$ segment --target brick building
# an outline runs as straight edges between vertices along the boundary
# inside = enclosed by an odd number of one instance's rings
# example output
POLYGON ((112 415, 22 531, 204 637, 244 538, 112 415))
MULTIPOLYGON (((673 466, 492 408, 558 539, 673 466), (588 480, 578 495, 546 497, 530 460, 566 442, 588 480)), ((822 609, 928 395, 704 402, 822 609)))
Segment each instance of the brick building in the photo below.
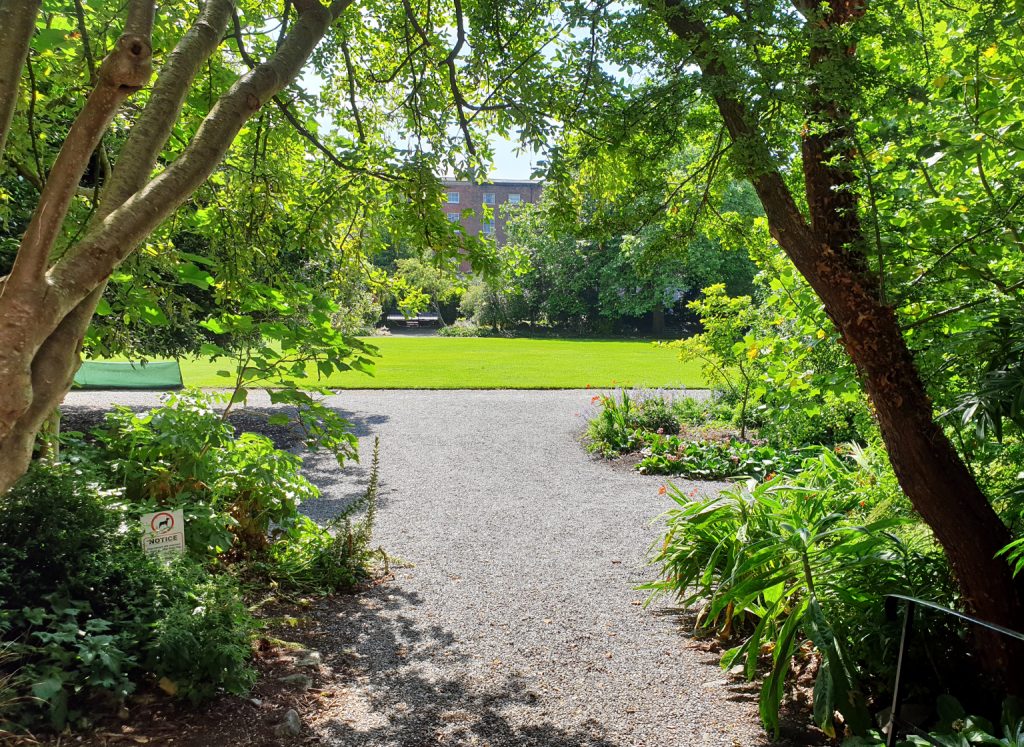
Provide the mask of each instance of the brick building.
POLYGON ((536 181, 497 180, 482 184, 445 178, 441 181, 447 194, 444 208, 450 221, 460 223, 467 234, 474 235, 482 234, 493 236, 500 247, 504 242, 505 206, 523 203, 534 203, 539 199, 543 184, 536 181), (487 221, 483 221, 483 209, 485 205, 492 210, 492 218, 487 221))

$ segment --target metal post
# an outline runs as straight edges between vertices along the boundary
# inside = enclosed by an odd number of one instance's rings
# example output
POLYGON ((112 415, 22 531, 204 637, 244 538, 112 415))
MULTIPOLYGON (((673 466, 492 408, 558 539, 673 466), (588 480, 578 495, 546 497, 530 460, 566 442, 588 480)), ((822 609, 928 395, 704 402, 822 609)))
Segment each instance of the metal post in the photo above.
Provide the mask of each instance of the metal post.
POLYGON ((915 603, 908 599, 906 603, 906 608, 901 637, 896 672, 891 709, 886 742, 887 747, 895 747, 897 740, 897 724, 900 712, 902 683, 905 658, 908 642, 912 631, 915 603))

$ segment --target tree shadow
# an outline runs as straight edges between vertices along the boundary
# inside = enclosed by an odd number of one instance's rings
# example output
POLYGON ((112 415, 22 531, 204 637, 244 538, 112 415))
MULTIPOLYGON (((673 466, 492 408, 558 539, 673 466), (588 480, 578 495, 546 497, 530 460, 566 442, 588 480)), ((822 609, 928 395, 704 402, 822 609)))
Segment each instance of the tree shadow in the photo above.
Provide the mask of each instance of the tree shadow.
POLYGON ((541 699, 525 678, 496 669, 485 679, 451 671, 473 665, 470 657, 457 651, 457 637, 444 626, 420 623, 423 614, 413 610, 423 602, 419 595, 388 584, 330 606, 330 616, 319 618, 323 629, 319 637, 329 639, 335 652, 325 652, 325 663, 334 668, 342 680, 355 682, 346 701, 317 724, 322 742, 340 747, 354 746, 425 747, 432 745, 487 745, 491 747, 623 747, 626 743, 606 735, 603 725, 591 719, 573 727, 558 723, 540 711, 541 699))

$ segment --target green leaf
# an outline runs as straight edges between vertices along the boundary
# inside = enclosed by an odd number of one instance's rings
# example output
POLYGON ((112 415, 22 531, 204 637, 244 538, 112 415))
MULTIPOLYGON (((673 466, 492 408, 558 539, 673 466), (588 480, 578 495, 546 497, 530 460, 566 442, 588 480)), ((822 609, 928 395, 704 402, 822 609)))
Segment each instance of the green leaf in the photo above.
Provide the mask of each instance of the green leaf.
POLYGON ((34 683, 31 689, 34 696, 48 702, 56 695, 63 691, 64 686, 62 680, 52 677, 34 683))
POLYGON ((37 29, 32 41, 32 47, 39 52, 57 48, 63 45, 67 42, 67 32, 59 29, 37 29))

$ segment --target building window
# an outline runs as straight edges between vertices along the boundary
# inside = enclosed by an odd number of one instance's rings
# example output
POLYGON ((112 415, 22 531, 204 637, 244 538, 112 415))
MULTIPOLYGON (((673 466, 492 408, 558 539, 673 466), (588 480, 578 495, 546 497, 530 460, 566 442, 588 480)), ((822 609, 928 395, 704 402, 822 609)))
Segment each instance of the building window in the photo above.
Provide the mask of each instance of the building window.
POLYGON ((448 212, 447 217, 448 221, 452 223, 459 223, 461 220, 461 214, 457 212, 448 212))
POLYGON ((495 221, 489 220, 487 221, 483 221, 481 231, 485 235, 491 236, 494 232, 495 221))
POLYGON ((447 191, 447 204, 460 204, 460 193, 456 191, 447 191))
POLYGON ((508 203, 515 205, 521 204, 521 194, 510 194, 508 197, 508 203))
POLYGON ((483 204, 493 206, 495 203, 495 193, 486 193, 486 191, 483 195, 483 204))

